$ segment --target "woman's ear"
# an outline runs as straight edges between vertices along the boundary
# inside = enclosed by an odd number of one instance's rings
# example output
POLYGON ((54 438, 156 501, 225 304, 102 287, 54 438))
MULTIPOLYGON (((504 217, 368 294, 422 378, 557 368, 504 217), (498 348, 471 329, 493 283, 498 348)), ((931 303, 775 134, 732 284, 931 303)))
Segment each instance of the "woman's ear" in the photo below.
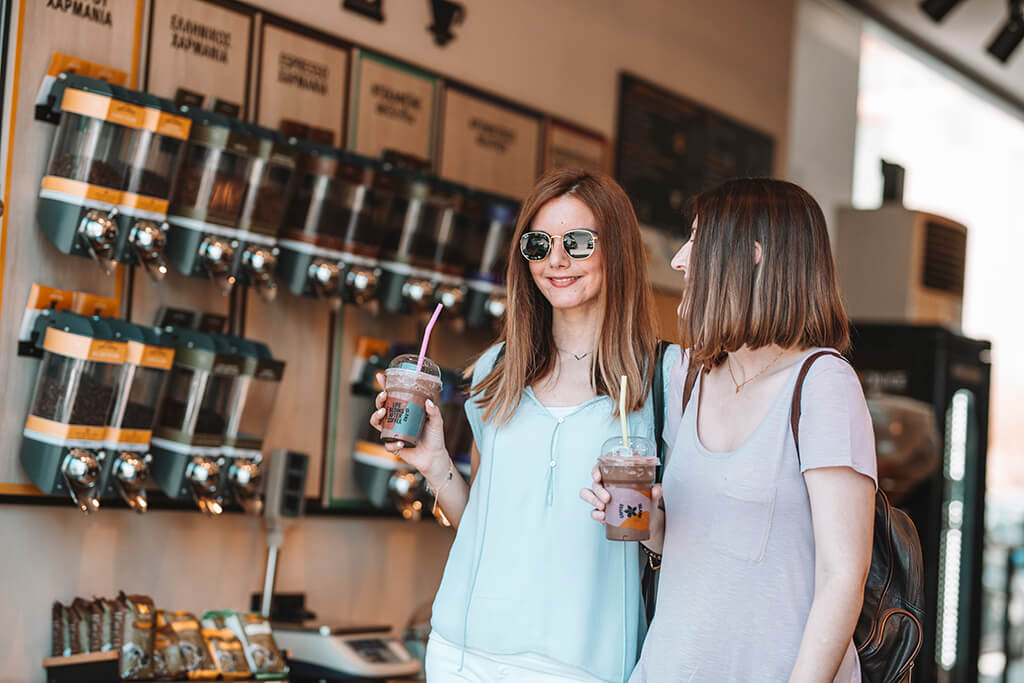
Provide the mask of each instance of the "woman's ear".
POLYGON ((760 242, 755 241, 755 252, 754 257, 755 265, 759 265, 761 262, 763 253, 762 246, 760 242))

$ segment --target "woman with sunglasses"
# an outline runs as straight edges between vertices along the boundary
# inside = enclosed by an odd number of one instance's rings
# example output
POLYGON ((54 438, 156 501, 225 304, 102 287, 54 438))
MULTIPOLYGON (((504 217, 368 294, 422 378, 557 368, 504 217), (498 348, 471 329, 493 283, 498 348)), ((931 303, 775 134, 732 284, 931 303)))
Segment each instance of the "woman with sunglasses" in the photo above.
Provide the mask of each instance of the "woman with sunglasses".
MULTIPOLYGON (((684 360, 671 374, 664 441, 671 447, 664 474, 665 529, 655 614, 631 683, 786 681, 861 681, 859 663, 853 640, 872 552, 873 515, 877 476, 872 424, 857 376, 847 362, 832 355, 818 356, 803 379, 796 442, 791 421, 792 398, 805 360, 823 350, 845 351, 849 344, 848 322, 839 294, 824 216, 812 197, 794 184, 768 179, 734 180, 695 198, 692 234, 671 263, 686 279, 679 314, 684 360), (698 368, 683 410, 688 364, 698 368)), ((580 494, 595 507, 594 518, 603 520, 607 494, 598 484, 580 494)))
MULTIPOLYGON (((653 304, 637 220, 627 197, 613 179, 580 170, 556 170, 541 179, 522 205, 507 270, 508 303, 500 341, 476 359, 466 411, 474 437, 471 486, 456 475, 444 443, 441 418, 436 406, 428 404, 424 435, 415 449, 386 446, 423 473, 457 532, 434 604, 426 666, 429 683, 453 681, 626 681, 635 663, 641 622, 638 545, 605 540, 603 530, 579 514, 577 495, 580 481, 587 481, 605 440, 619 433, 617 403, 620 376, 626 375, 630 434, 653 437, 653 413, 648 403, 656 342, 653 304)), ((666 367, 678 364, 678 348, 666 354, 666 367)), ((378 430, 383 414, 379 409, 370 421, 378 430)))

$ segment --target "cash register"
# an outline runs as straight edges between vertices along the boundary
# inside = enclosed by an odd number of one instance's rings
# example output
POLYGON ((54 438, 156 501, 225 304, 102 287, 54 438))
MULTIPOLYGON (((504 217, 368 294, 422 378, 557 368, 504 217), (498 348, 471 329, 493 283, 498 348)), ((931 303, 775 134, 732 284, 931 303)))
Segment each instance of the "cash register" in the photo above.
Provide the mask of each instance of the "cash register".
POLYGON ((391 634, 391 629, 387 626, 345 625, 330 625, 307 622, 303 624, 293 624, 274 622, 273 629, 278 646, 289 651, 290 680, 296 683, 307 680, 320 681, 353 680, 374 680, 419 675, 421 663, 406 648, 399 638, 391 634))

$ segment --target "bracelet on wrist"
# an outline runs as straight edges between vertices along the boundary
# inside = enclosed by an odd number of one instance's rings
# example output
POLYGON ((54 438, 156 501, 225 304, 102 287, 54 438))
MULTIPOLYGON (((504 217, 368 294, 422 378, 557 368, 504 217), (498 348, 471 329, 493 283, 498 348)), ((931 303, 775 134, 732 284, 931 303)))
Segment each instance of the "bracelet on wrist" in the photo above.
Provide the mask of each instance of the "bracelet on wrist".
POLYGON ((438 499, 442 492, 450 483, 453 480, 455 472, 454 464, 450 459, 447 472, 441 484, 434 491, 434 502, 432 510, 432 514, 437 515, 438 499))
POLYGON ((656 571, 661 568, 662 560, 662 554, 656 553, 652 550, 642 543, 639 544, 641 548, 647 556, 648 564, 652 571, 656 571))

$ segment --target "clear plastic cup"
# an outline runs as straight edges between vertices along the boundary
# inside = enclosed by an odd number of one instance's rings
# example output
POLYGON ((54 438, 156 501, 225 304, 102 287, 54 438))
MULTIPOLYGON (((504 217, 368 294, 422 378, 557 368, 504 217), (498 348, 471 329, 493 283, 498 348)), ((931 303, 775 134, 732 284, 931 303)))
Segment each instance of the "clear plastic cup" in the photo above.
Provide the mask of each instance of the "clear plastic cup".
POLYGON ((405 354, 395 358, 385 372, 385 390, 387 394, 384 418, 382 422, 381 439, 385 442, 402 442, 405 447, 415 447, 418 443, 426 416, 425 402, 429 399, 437 403, 442 386, 440 371, 437 365, 425 357, 420 372, 416 370, 418 356, 414 354, 405 354))
POLYGON ((627 445, 620 436, 609 439, 603 444, 598 462, 604 487, 612 496, 605 509, 606 538, 610 540, 627 541, 640 541, 650 538, 650 516, 652 501, 652 487, 655 483, 656 469, 659 463, 654 445, 648 438, 630 436, 627 445))

